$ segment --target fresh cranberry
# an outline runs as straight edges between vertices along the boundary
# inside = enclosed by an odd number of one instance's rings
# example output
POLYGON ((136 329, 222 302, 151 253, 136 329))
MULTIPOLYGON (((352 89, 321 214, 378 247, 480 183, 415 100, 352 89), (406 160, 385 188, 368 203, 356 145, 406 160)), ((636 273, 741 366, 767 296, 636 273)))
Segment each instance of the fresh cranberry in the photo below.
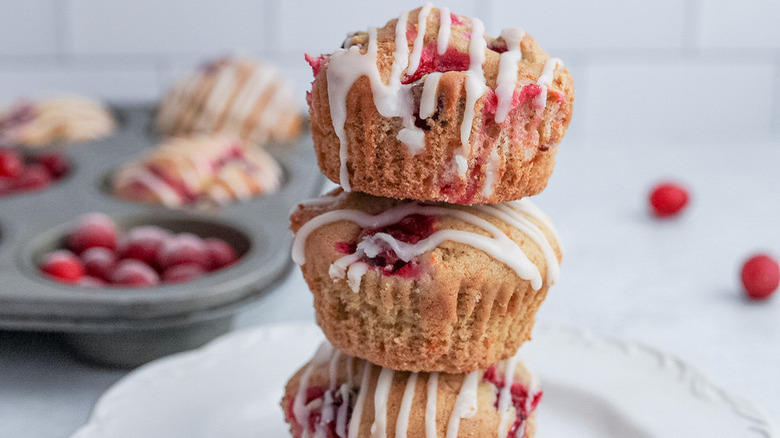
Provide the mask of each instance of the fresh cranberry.
POLYGON ((117 233, 116 226, 111 218, 104 214, 100 213, 92 213, 81 216, 77 226, 71 233, 68 238, 68 248, 79 254, 88 248, 97 247, 104 247, 114 250, 117 246, 117 233))
POLYGON ((104 287, 107 283, 103 279, 95 277, 89 276, 83 276, 76 284, 83 287, 92 288, 104 287))
POLYGON ((41 165, 45 167, 51 176, 56 179, 60 178, 68 172, 68 164, 66 160, 62 155, 55 154, 38 155, 37 160, 41 165))
POLYGON ((685 188, 677 184, 671 183, 663 183, 656 186, 652 191, 650 197, 650 203, 656 216, 659 217, 666 217, 673 216, 681 212, 688 202, 689 196, 685 188))
POLYGON ((204 240, 209 261, 208 269, 211 271, 217 270, 230 265, 237 261, 238 257, 232 246, 231 246, 223 240, 215 238, 208 238, 204 240))
POLYGON ((81 253, 81 259, 83 262, 86 273, 91 276, 102 279, 108 279, 110 276, 117 262, 116 254, 110 249, 103 247, 91 247, 81 253))
POLYGON ((163 242, 170 238, 170 234, 168 231, 156 226, 142 226, 131 229, 128 234, 125 242, 123 242, 120 252, 123 258, 128 258, 142 261, 152 266, 156 264, 163 242))
POLYGON ((158 266, 163 270, 178 264, 191 263, 197 264, 205 268, 209 267, 209 258, 206 246, 203 240, 199 237, 192 234, 185 233, 181 233, 166 240, 161 247, 158 257, 158 266))
POLYGON ((771 295, 777 289, 780 282, 780 268, 777 262, 771 257, 765 254, 758 254, 747 260, 742 267, 741 278, 746 294, 750 299, 759 300, 765 299, 771 295))
POLYGON ((149 266, 137 260, 127 259, 119 262, 111 277, 111 283, 117 285, 135 287, 144 287, 159 285, 160 280, 156 271, 149 266))
POLYGON ((191 281, 203 276, 206 272, 201 265, 190 263, 183 264, 177 264, 166 269, 162 274, 162 281, 165 283, 181 283, 191 281))
POLYGON ((72 252, 65 250, 58 250, 45 255, 42 262, 39 267, 43 273, 61 282, 70 283, 76 282, 84 276, 84 268, 80 260, 72 252))
POLYGON ((22 171, 24 166, 22 158, 19 153, 12 149, 0 149, 0 177, 13 178, 17 177, 22 171))
POLYGON ((43 188, 50 184, 51 178, 46 168, 39 164, 31 164, 23 169, 22 171, 15 180, 15 188, 18 190, 35 190, 43 188))
POLYGON ((451 47, 442 55, 438 54, 437 46, 434 42, 425 46, 422 51, 420 61, 417 69, 412 75, 402 77, 402 83, 407 84, 415 82, 424 76, 432 72, 464 71, 468 69, 470 63, 470 59, 468 53, 463 53, 451 47))

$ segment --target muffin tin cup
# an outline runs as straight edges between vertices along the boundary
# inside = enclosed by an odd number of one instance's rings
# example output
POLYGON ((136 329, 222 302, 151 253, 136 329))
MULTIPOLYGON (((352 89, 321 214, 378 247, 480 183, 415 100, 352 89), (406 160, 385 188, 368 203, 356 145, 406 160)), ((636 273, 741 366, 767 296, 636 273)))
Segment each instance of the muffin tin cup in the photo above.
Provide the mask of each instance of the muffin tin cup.
POLYGON ((158 144, 160 140, 150 129, 152 109, 147 107, 126 107, 117 109, 122 122, 112 137, 86 144, 61 147, 58 152, 65 154, 72 165, 70 174, 58 182, 40 191, 23 193, 0 198, 0 296, 0 329, 56 331, 66 333, 63 339, 80 355, 94 361, 116 365, 133 366, 163 355, 199 346, 229 329, 237 309, 254 300, 282 279, 290 268, 291 235, 288 229, 288 212, 299 200, 317 195, 322 184, 309 136, 304 134, 297 143, 266 148, 285 170, 285 182, 276 193, 220 207, 173 209, 115 198, 106 183, 107 177, 119 166, 158 144), (112 217, 121 230, 140 225, 156 225, 178 232, 186 231, 205 237, 216 237, 227 240, 242 256, 235 264, 190 282, 147 288, 100 287, 90 288, 59 283, 42 276, 36 264, 42 254, 61 246, 62 237, 75 225, 79 216, 89 212, 102 212, 112 217))

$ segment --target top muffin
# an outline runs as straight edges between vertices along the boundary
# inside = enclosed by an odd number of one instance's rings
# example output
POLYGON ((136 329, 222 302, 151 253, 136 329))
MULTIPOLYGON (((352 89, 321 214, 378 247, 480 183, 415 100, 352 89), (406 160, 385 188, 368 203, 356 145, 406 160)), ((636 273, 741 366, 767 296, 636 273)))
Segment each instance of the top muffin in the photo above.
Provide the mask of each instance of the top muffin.
POLYGON ((555 153, 570 121, 574 97, 573 80, 561 61, 546 54, 531 36, 518 29, 504 29, 497 39, 487 35, 480 20, 451 14, 447 8, 436 9, 429 4, 389 21, 383 28, 352 34, 335 53, 315 57, 306 55, 315 76, 308 99, 312 132, 320 166, 327 177, 344 188, 380 196, 464 204, 504 202, 539 193, 545 186, 553 168, 555 153))

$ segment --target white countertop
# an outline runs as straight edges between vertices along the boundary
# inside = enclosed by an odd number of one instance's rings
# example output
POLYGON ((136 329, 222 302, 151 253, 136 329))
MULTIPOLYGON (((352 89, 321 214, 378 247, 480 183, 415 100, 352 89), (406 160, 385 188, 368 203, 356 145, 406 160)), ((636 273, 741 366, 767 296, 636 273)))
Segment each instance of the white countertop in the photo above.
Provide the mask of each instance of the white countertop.
MULTIPOLYGON (((750 302, 743 297, 738 277, 743 260, 753 252, 766 251, 780 257, 780 144, 764 142, 736 144, 600 144, 567 140, 562 146, 558 165, 547 189, 535 202, 552 217, 565 243, 561 282, 552 288, 538 315, 541 319, 582 327, 603 335, 637 340, 681 356, 726 390, 750 400, 777 422, 780 414, 780 381, 776 377, 780 368, 780 295, 764 302, 750 302), (683 182, 691 191, 692 203, 682 216, 669 220, 653 219, 647 212, 647 193, 654 183, 668 177, 683 182)), ((63 438, 83 424, 101 393, 127 372, 84 365, 63 352, 54 335, 0 332, 0 437, 63 438)), ((281 286, 238 314, 237 328, 282 321, 313 320, 312 298, 297 268, 281 286)))

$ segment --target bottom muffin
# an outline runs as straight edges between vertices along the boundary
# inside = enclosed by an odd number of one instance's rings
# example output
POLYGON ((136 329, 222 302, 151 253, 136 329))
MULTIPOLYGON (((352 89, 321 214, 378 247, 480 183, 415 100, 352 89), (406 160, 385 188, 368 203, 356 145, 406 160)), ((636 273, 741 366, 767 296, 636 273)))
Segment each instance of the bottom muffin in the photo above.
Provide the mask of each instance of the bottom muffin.
POLYGON ((542 395, 538 381, 516 356, 485 369, 467 374, 427 373, 415 373, 396 371, 375 365, 367 361, 346 355, 324 343, 310 362, 298 371, 288 382, 282 402, 285 417, 294 438, 315 436, 332 438, 381 437, 405 436, 409 438, 448 437, 533 437, 535 433, 535 409, 542 395))

